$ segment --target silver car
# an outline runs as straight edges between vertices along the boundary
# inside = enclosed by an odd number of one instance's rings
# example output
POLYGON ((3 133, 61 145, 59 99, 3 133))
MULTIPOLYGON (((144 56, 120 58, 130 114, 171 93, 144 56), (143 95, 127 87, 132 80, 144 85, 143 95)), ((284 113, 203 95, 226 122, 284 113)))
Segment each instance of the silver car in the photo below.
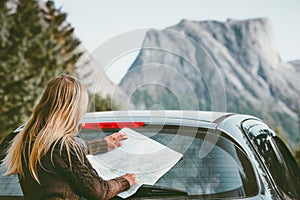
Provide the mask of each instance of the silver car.
MULTIPOLYGON (((299 168, 292 155, 286 146, 273 130, 268 127, 264 122, 253 116, 229 113, 206 112, 196 111, 164 111, 120 111, 87 113, 81 121, 81 128, 78 137, 88 140, 109 135, 125 127, 132 129, 182 154, 182 159, 178 162, 153 185, 142 185, 131 198, 138 199, 300 199, 300 181, 299 168)), ((23 195, 16 177, 0 176, 0 198, 18 199, 23 195)), ((0 173, 5 172, 2 166, 0 173)))

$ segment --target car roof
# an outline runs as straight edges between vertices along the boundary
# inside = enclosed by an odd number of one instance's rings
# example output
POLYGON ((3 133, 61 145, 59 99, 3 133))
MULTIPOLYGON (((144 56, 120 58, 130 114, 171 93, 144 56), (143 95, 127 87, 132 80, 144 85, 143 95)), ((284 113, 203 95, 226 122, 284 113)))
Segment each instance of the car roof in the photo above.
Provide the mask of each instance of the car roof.
MULTIPOLYGON (((232 115, 232 113, 220 112, 201 111, 169 110, 130 110, 128 111, 118 111, 98 112, 94 112, 86 113, 83 117, 81 121, 82 123, 104 121, 120 121, 129 119, 133 121, 137 121, 152 122, 152 123, 159 122, 163 119, 167 119, 171 122, 179 122, 179 120, 187 121, 195 121, 209 123, 219 123, 221 119, 225 118, 228 116, 232 115)), ((181 121, 180 125, 182 125, 182 121, 181 121)))
POLYGON ((114 117, 135 116, 146 116, 163 117, 176 118, 185 117, 189 119, 194 119, 208 121, 214 121, 218 118, 227 114, 229 113, 223 112, 199 111, 185 110, 129 110, 123 111, 115 111, 95 112, 90 112, 85 114, 83 118, 98 117, 114 117))

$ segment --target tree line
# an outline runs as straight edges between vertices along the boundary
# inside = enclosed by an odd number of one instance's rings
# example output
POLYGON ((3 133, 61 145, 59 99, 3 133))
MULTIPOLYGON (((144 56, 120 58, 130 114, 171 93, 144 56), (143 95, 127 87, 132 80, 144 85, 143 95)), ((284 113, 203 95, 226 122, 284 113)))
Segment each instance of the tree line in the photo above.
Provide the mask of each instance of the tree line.
MULTIPOLYGON (((28 0, 24 1, 0 0, 0 99, 0 124, 0 139, 27 120, 31 114, 34 106, 46 85, 55 76, 62 73, 76 76, 75 72, 78 65, 78 60, 85 53, 79 50, 81 42, 74 34, 74 28, 67 20, 67 14, 62 12, 61 8, 56 8, 54 1, 46 1, 28 0)), ((102 98, 97 95, 97 102, 104 104, 100 106, 102 110, 109 110, 109 104, 105 101, 110 101, 110 97, 102 98)))

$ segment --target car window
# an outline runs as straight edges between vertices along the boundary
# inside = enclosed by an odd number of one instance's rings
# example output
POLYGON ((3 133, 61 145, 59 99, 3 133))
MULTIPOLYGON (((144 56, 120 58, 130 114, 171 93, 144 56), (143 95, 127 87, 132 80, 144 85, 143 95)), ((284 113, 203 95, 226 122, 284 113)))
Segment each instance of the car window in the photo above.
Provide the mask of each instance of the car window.
POLYGON ((295 160, 293 156, 287 147, 282 141, 280 138, 276 137, 273 137, 274 141, 285 163, 285 165, 284 165, 288 170, 290 174, 289 178, 294 177, 293 179, 288 181, 288 182, 293 184, 295 188, 295 192, 297 192, 297 196, 299 199, 300 195, 300 190, 297 190, 297 186, 300 187, 300 170, 298 165, 295 160))
POLYGON ((4 174, 6 170, 5 169, 4 164, 1 164, 0 169, 0 198, 1 200, 1 196, 17 196, 15 197, 21 196, 23 195, 18 179, 18 177, 13 175, 9 176, 5 176, 4 174))
MULTIPOLYGON (((213 134, 206 131, 191 129, 187 127, 166 126, 163 128, 146 127, 135 130, 183 154, 183 158, 155 184, 158 186, 171 188, 186 192, 190 195, 211 197, 216 198, 240 197, 253 196, 258 193, 258 188, 254 172, 250 162, 240 147, 235 144, 230 140, 222 136, 213 134)), ((0 176, 0 186, 1 196, 21 196, 22 192, 16 176, 0 176)), ((117 131, 108 129, 104 131, 83 131, 78 135, 87 140, 103 137, 117 131)), ((4 169, 1 165, 0 174, 4 174, 4 169)))
MULTIPOLYGON (((170 188, 178 190, 185 191, 190 195, 210 196, 220 198, 253 196, 258 193, 256 178, 251 164, 244 152, 235 144, 231 141, 222 136, 212 134, 205 131, 198 131, 182 128, 178 129, 170 126, 159 130, 153 128, 147 128, 137 129, 135 130, 165 145, 174 150, 183 154, 183 158, 154 185, 170 188)), ((110 134, 109 131, 105 133, 97 132, 83 133, 80 135, 86 139, 92 138, 96 138, 105 134, 110 134)))
POLYGON ((299 188, 300 184, 299 177, 299 168, 290 152, 285 145, 277 136, 273 137, 269 136, 266 134, 261 134, 253 139, 253 140, 257 147, 257 149, 261 155, 263 160, 272 176, 276 185, 280 190, 283 194, 285 199, 291 198, 296 199, 300 199, 300 193, 299 188))

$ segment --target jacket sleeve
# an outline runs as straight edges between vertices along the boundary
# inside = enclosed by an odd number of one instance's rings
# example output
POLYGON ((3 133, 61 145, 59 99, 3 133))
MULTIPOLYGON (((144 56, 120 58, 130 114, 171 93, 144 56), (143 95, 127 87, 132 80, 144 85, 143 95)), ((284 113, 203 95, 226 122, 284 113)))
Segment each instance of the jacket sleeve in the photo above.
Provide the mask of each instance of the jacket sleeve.
POLYGON ((99 153, 103 153, 107 152, 108 147, 107 142, 103 139, 105 138, 101 138, 90 140, 84 140, 78 137, 75 137, 76 141, 83 147, 85 154, 90 154, 94 155, 99 153))
POLYGON ((61 154, 57 147, 53 155, 53 160, 56 168, 61 175, 67 177, 69 183, 76 193, 80 194, 79 195, 88 199, 109 199, 115 196, 121 192, 128 190, 130 187, 129 182, 123 177, 119 177, 114 179, 108 180, 104 180, 98 176, 97 172, 95 171, 85 155, 81 156, 82 160, 78 158, 74 150, 71 150, 71 161, 72 165, 70 166, 67 155, 65 150, 62 151, 61 154))

